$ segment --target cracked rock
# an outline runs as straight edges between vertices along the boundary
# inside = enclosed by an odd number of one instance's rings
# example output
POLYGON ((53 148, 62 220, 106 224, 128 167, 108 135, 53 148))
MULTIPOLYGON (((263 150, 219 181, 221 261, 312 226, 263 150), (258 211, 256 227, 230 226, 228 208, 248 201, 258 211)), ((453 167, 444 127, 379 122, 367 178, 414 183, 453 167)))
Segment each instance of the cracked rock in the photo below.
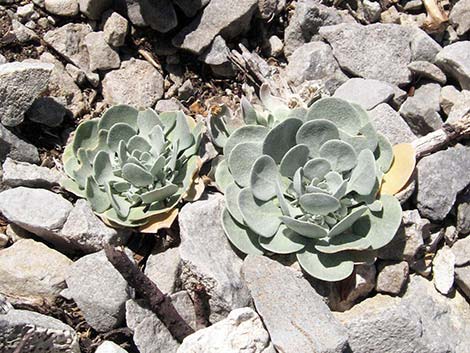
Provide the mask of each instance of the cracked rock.
POLYGON ((7 158, 2 166, 3 173, 2 182, 11 187, 21 186, 34 187, 50 187, 55 185, 59 185, 62 175, 57 170, 39 166, 25 162, 20 162, 7 158))
POLYGON ((383 103, 378 105, 373 109, 369 111, 369 115, 372 122, 377 131, 385 135, 393 145, 401 143, 409 143, 417 138, 408 125, 403 119, 400 114, 387 104, 383 103))

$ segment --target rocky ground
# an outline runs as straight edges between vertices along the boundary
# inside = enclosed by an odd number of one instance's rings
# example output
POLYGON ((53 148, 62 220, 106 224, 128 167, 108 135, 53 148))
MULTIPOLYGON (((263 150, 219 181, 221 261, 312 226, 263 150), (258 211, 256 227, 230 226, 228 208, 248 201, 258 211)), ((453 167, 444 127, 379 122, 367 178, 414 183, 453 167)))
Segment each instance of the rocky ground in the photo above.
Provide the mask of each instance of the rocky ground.
MULTIPOLYGON (((212 106, 223 102, 235 110, 242 95, 251 97, 261 80, 277 77, 295 94, 311 90, 357 102, 369 111, 376 128, 394 143, 411 142, 470 114, 470 0, 355 0, 194 0, 0 0, 0 153, 2 176, 0 199, 0 352, 239 352, 470 353, 470 235, 470 144, 464 139, 419 160, 413 180, 400 198, 404 210, 402 225, 393 242, 379 252, 376 265, 359 265, 348 280, 332 284, 312 279, 296 266, 286 266, 266 257, 239 257, 229 244, 219 221, 224 197, 209 186, 202 200, 184 205, 173 228, 149 235, 109 228, 97 218, 84 200, 79 200, 59 187, 62 174, 61 154, 69 136, 79 122, 98 116, 110 105, 124 103, 141 108, 154 107, 158 112, 182 109, 193 117, 205 119, 212 106), (181 345, 109 261, 103 249, 107 245, 123 245, 133 262, 168 295, 180 314, 195 331, 181 345), (243 44, 245 58, 256 58, 258 76, 233 64, 231 50, 240 51, 243 44)), ((218 153, 209 143, 205 145, 211 159, 218 153)))

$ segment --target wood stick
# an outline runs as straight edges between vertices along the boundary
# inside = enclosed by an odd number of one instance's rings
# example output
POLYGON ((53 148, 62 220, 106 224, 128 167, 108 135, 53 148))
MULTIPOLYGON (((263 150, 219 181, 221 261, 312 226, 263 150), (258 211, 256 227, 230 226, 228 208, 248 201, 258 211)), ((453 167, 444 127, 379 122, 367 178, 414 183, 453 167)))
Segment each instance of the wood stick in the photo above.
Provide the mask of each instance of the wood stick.
POLYGON ((162 292, 128 257, 123 251, 118 250, 108 244, 105 248, 105 252, 108 259, 124 278, 130 286, 134 288, 137 294, 147 301, 151 310, 152 310, 168 329, 172 335, 178 342, 182 342, 184 338, 195 332, 179 314, 171 302, 171 299, 162 292))

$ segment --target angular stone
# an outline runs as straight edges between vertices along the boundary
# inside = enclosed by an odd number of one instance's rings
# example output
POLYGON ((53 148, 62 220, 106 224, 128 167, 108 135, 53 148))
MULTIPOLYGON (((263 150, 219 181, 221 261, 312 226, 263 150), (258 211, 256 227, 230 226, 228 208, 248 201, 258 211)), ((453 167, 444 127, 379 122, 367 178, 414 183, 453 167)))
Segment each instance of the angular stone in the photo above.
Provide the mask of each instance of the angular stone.
POLYGON ((89 67, 91 71, 104 70, 109 70, 119 68, 121 63, 119 55, 110 45, 106 42, 104 32, 91 32, 84 38, 84 42, 88 50, 89 56, 89 67))
POLYGON ((76 261, 70 266, 66 277, 66 281, 68 288, 63 294, 67 297, 73 298, 82 312, 88 324, 96 330, 100 332, 105 332, 120 326, 123 322, 125 317, 125 302, 131 298, 131 290, 126 281, 107 259, 104 250, 96 253, 85 256, 76 261))
POLYGON ((106 10, 112 5, 113 1, 111 0, 79 0, 79 4, 80 12, 86 15, 89 19, 96 20, 100 19, 102 13, 106 10))
MULTIPOLYGON (((142 301, 130 300, 126 302, 126 318, 127 326, 134 331, 133 340, 141 353, 152 353, 156 352, 163 353, 175 353, 179 347, 179 343, 175 340, 167 328, 151 310, 142 301)), ((184 291, 170 295, 171 300, 177 311, 188 324, 196 330, 196 318, 193 304, 189 295, 184 291)))
POLYGON ((444 113, 445 115, 449 115, 450 112, 453 106, 456 105, 459 101, 463 99, 462 94, 461 92, 457 90, 454 86, 448 85, 443 87, 442 87, 440 95, 440 101, 441 109, 444 113))
POLYGON ((210 297, 209 302, 211 312, 210 321, 214 323, 226 317, 231 310, 249 305, 251 299, 249 295, 248 289, 241 279, 241 271, 242 260, 236 255, 224 233, 221 222, 221 213, 224 207, 224 197, 219 194, 208 195, 207 200, 201 200, 184 206, 180 211, 179 220, 181 243, 179 247, 181 258, 183 262, 181 278, 183 283, 183 287, 190 291, 200 282, 204 285, 210 297))
POLYGON ((442 85, 446 83, 446 75, 435 65, 429 62, 425 61, 413 61, 408 65, 408 69, 417 76, 429 79, 433 81, 437 82, 442 85))
POLYGON ((403 119, 398 112, 397 112, 386 103, 381 103, 369 112, 369 116, 373 124, 377 131, 385 135, 393 145, 401 143, 409 143, 417 138, 408 125, 403 119))
POLYGON ((96 353, 126 353, 128 352, 113 342, 111 341, 105 341, 99 345, 95 352, 96 353))
POLYGON ((470 183, 470 174, 467 172, 470 167, 470 148, 458 145, 455 147, 451 147, 446 150, 437 152, 420 160, 417 165, 418 179, 417 205, 420 212, 424 217, 437 221, 444 219, 451 209, 456 199, 456 195, 470 183))
POLYGON ((183 11, 186 16, 190 18, 196 15, 196 14, 199 10, 207 5, 210 1, 211 0, 200 0, 196 1, 190 0, 173 0, 174 3, 183 11))
POLYGON ((149 26, 158 32, 165 33, 173 29, 177 26, 178 22, 175 9, 171 0, 161 0, 157 2, 150 0, 117 0, 117 2, 122 4, 127 10, 127 15, 130 21, 136 26, 141 27, 145 27, 149 26))
POLYGON ((416 89, 414 95, 410 97, 408 97, 401 107, 399 112, 411 128, 413 132, 419 136, 423 136, 430 132, 439 129, 442 125, 442 119, 439 114, 440 108, 440 88, 439 84, 433 83, 429 83, 423 85, 416 89))
POLYGON ((181 271, 181 260, 178 248, 171 248, 162 253, 151 254, 146 262, 145 273, 159 288, 163 293, 170 294, 174 293, 180 284, 179 281, 179 275, 181 271))
POLYGON ((333 56, 333 53, 329 45, 322 42, 312 42, 306 44, 299 48, 290 56, 288 65, 286 71, 288 81, 295 86, 298 86, 306 81, 319 81, 323 83, 330 79, 336 73, 342 73, 336 61, 333 56))
POLYGON ((456 29, 457 35, 462 36, 470 30, 470 0, 460 0, 454 4, 450 13, 449 17, 449 21, 454 27, 456 29))
POLYGON ((220 34, 226 39, 232 38, 241 33, 247 26, 257 7, 257 0, 212 0, 197 18, 180 32, 173 40, 173 45, 192 52, 195 54, 201 54, 204 49, 208 47, 216 36, 220 34))
POLYGON ((380 80, 401 86, 410 82, 411 74, 407 67, 410 62, 412 57, 409 38, 409 31, 401 26, 392 24, 374 24, 366 26, 355 24, 340 24, 340 25, 321 27, 320 34, 332 46, 334 55, 342 69, 355 76, 372 79, 380 80))
POLYGON ((463 41, 454 43, 444 47, 436 56, 436 64, 445 72, 456 79, 459 83, 462 89, 466 90, 470 90, 470 41, 463 41))
POLYGON ((0 211, 7 220, 59 247, 66 247, 67 243, 60 235, 60 229, 64 224, 72 208, 72 204, 61 196, 50 191, 42 189, 35 189, 24 187, 19 187, 7 190, 0 193, 0 211))
MULTIPOLYGON (((27 118, 31 121, 51 127, 56 127, 61 125, 67 113, 67 111, 58 98, 50 97, 41 97, 36 99, 30 108, 26 113, 27 118)), ((64 97, 63 101, 66 103, 64 97)))
POLYGON ((254 353, 274 353, 275 349, 270 344, 269 335, 257 313, 250 308, 240 308, 232 311, 227 318, 205 329, 200 330, 193 334, 185 338, 177 353, 191 353, 195 352, 206 353, 213 352, 236 353, 240 353, 248 351, 254 353))
POLYGON ((88 24, 81 24, 69 23, 61 27, 48 31, 43 37, 46 43, 53 48, 67 60, 69 61, 86 72, 89 71, 89 54, 84 40, 87 35, 93 31, 88 24))
POLYGON ((266 257, 248 255, 245 259, 242 269, 244 279, 249 287, 256 308, 269 332, 273 344, 277 350, 287 353, 292 352, 300 353, 315 352, 342 352, 347 348, 348 340, 345 330, 334 317, 322 299, 309 284, 306 280, 301 278, 291 269, 266 257), (279 305, 279 303, 286 303, 286 305, 279 305))
POLYGON ((62 63, 49 53, 45 53, 39 58, 43 62, 54 64, 54 68, 48 85, 48 91, 49 95, 58 98, 68 111, 70 111, 74 117, 80 116, 86 109, 85 99, 79 87, 75 83, 73 79, 65 69, 62 63))
POLYGON ((45 0, 44 3, 45 9, 52 14, 56 15, 61 16, 71 17, 77 15, 79 11, 79 7, 78 0, 45 0))
POLYGON ((445 295, 449 294, 449 293, 453 286, 454 280, 455 254, 454 256, 453 252, 446 246, 439 250, 433 260, 433 273, 434 285, 439 292, 445 295))
POLYGON ((470 198, 468 194, 464 193, 463 199, 459 204, 457 208, 457 230, 459 234, 461 234, 466 235, 470 233, 470 198))
POLYGON ((0 351, 5 353, 24 352, 35 352, 80 353, 79 338, 76 332, 69 326, 54 318, 34 312, 25 310, 17 310, 11 309, 5 314, 0 316, 0 351))
POLYGON ((402 224, 392 241, 387 245, 379 250, 378 257, 385 260, 404 260, 411 264, 413 264, 422 255, 424 248, 424 239, 429 237, 430 229, 431 224, 430 224, 429 220, 422 218, 417 210, 407 210, 403 212, 403 217, 402 224))
POLYGON ((21 186, 34 187, 50 187, 54 185, 59 185, 62 175, 57 170, 39 166, 24 162, 20 162, 7 158, 2 167, 3 173, 2 182, 11 187, 21 186))
POLYGON ((318 32, 320 27, 339 24, 345 22, 353 22, 354 20, 345 12, 339 11, 333 7, 323 5, 320 1, 314 0, 301 0, 296 3, 295 10, 284 33, 285 56, 290 56, 295 50, 303 45, 312 41, 319 40, 318 32))
POLYGON ((157 101, 163 96, 163 78, 156 68, 146 61, 134 59, 122 62, 120 69, 112 71, 106 74, 102 84, 103 86, 103 94, 105 101, 111 104, 128 104, 142 109, 154 106, 157 101))
POLYGON ((12 31, 19 43, 27 43, 33 41, 39 40, 39 38, 37 34, 32 30, 27 27, 20 22, 16 20, 12 19, 12 31))
POLYGON ((52 65, 41 63, 37 61, 30 61, 26 62, 17 62, 0 65, 0 109, 1 123, 6 126, 18 126, 24 119, 24 114, 30 107, 36 98, 46 90, 53 67, 52 65))
POLYGON ((394 89, 390 84, 380 81, 371 79, 351 78, 338 88, 334 93, 334 97, 341 98, 360 105, 366 110, 370 110, 374 108, 378 105, 386 102, 390 100, 394 94, 394 89))
POLYGON ((39 163, 39 154, 37 149, 35 146, 24 141, 15 135, 9 130, 0 124, 0 161, 4 161, 8 157, 14 160, 27 162, 32 163, 39 163))
POLYGON ((228 55, 230 54, 230 50, 222 36, 219 35, 215 37, 212 43, 204 52, 200 57, 201 60, 207 64, 212 65, 221 65, 225 64, 229 62, 228 55))
POLYGON ((424 31, 417 26, 407 26, 410 33, 412 57, 412 61, 428 61, 434 64, 436 56, 442 48, 439 44, 424 31))
POLYGON ((283 41, 278 37, 278 36, 274 35, 269 38, 268 43, 268 53, 270 56, 277 57, 281 55, 283 53, 284 45, 283 41))
POLYGON ((68 269, 73 262, 65 256, 41 243, 30 239, 24 239, 16 242, 11 246, 0 251, 0 293, 8 297, 16 299, 21 299, 42 304, 43 300, 47 302, 52 305, 55 299, 65 287, 65 276, 68 269))
POLYGON ((105 39, 107 43, 113 47, 120 47, 124 45, 128 30, 128 20, 116 12, 113 12, 108 18, 105 23, 103 30, 105 39))
POLYGON ((8 235, 1 233, 0 234, 0 249, 5 248, 7 245, 9 241, 9 239, 8 235))
POLYGON ((470 266, 466 266, 462 267, 456 267, 455 270, 455 281, 457 285, 462 291, 465 295, 466 297, 470 299, 470 266))
POLYGON ((470 264, 470 237, 465 237, 467 238, 460 239, 458 240, 452 245, 451 250, 455 257, 455 266, 462 266, 470 264))
POLYGON ((0 55, 0 65, 3 64, 7 63, 8 62, 6 58, 1 54, 0 55))
POLYGON ((106 226, 93 212, 87 201, 81 199, 76 202, 74 207, 69 214, 66 221, 61 229, 60 234, 68 243, 67 251, 72 252, 78 250, 87 253, 95 252, 102 250, 107 245, 111 245, 115 246, 125 244, 130 236, 130 231, 123 229, 116 229, 106 226))
POLYGON ((155 106, 155 109, 157 113, 164 112, 175 111, 184 110, 185 108, 180 102, 180 101, 175 98, 170 98, 172 99, 165 99, 159 100, 155 106))
POLYGON ((390 294, 395 295, 399 295, 403 290, 408 280, 409 274, 409 264, 405 261, 397 263, 385 263, 380 266, 379 273, 377 279, 376 288, 377 292, 390 294))

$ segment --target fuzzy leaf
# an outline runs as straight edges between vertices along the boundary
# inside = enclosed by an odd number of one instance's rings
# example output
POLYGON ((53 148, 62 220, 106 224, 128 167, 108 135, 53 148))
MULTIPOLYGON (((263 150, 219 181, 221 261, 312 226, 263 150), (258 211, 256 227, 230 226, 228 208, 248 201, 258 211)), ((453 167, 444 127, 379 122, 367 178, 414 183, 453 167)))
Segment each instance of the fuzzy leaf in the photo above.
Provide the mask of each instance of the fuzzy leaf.
POLYGON ((114 151, 118 151, 120 142, 123 141, 127 143, 132 137, 136 135, 136 130, 131 126, 125 123, 117 123, 110 128, 107 139, 107 143, 110 148, 114 151))
POLYGON ((255 162, 261 155, 261 150, 262 146, 258 143, 248 142, 237 144, 230 154, 228 160, 228 165, 231 173, 235 181, 242 187, 246 187, 250 185, 250 176, 252 167, 255 162))
POLYGON ((227 158, 235 146, 240 143, 249 142, 261 143, 264 139, 269 131, 266 127, 253 125, 249 125, 240 128, 236 130, 231 134, 226 143, 224 149, 224 154, 227 158))
POLYGON ((282 176, 288 177, 292 178, 297 170, 302 167, 307 163, 309 155, 309 149, 306 145, 298 144, 290 149, 283 157, 280 163, 280 172, 282 176))
POLYGON ((267 201, 271 199, 276 196, 276 185, 278 182, 278 168, 276 164, 272 158, 266 155, 262 155, 255 161, 251 170, 250 175, 250 187, 255 198, 256 198, 262 201, 267 201))
POLYGON ((348 171, 355 167, 357 162, 357 157, 355 152, 352 146, 347 143, 340 140, 330 140, 323 144, 320 150, 320 156, 324 158, 330 162, 332 169, 339 172, 343 172, 348 171))
POLYGON ((334 254, 343 251, 351 250, 360 251, 368 249, 370 245, 369 241, 365 238, 364 238, 351 233, 347 234, 342 234, 341 237, 336 237, 332 238, 327 241, 323 240, 319 242, 315 245, 316 250, 322 253, 329 254, 334 254))
POLYGON ((234 219, 239 223, 243 224, 244 220, 238 204, 239 195, 242 189, 240 188, 234 183, 229 184, 225 190, 225 204, 226 208, 234 219))
POLYGON ((393 162, 394 158, 394 154, 392 146, 388 140, 385 136, 379 133, 378 136, 378 145, 374 153, 375 155, 377 164, 382 172, 385 173, 389 170, 393 162))
POLYGON ((326 215, 337 210, 340 206, 339 200, 329 195, 321 193, 309 193, 304 195, 300 197, 299 202, 301 207, 307 212, 312 214, 321 215, 326 215))
POLYGON ((314 103, 310 108, 307 114, 307 120, 325 119, 334 123, 336 127, 352 135, 356 134, 361 126, 361 118, 357 110, 349 103, 341 99, 335 98, 324 98, 314 103))
POLYGON ((249 101, 244 97, 242 97, 240 106, 241 106, 243 120, 244 120, 245 124, 250 125, 252 125, 256 124, 257 118, 257 114, 255 110, 249 101))
POLYGON ((235 247, 241 251, 246 254, 257 255, 262 255, 263 251, 258 242, 258 235, 253 232, 242 224, 233 219, 228 210, 224 209, 222 216, 222 225, 226 235, 230 241, 235 247))
POLYGON ((72 144, 72 150, 74 155, 76 155, 79 148, 88 149, 93 148, 97 144, 98 126, 98 119, 92 119, 94 120, 89 120, 82 123, 77 127, 72 144))
POLYGON ((164 186, 163 187, 152 190, 141 195, 142 202, 145 204, 149 204, 155 202, 164 200, 169 197, 176 193, 179 189, 177 185, 172 184, 168 184, 164 186))
POLYGON ((152 147, 146 139, 138 135, 135 135, 128 141, 127 148, 130 153, 134 151, 144 152, 148 152, 150 151, 152 147))
POLYGON ((329 161, 323 158, 315 158, 308 161, 303 168, 305 177, 306 177, 311 180, 315 178, 317 178, 322 179, 327 173, 331 171, 331 165, 329 161))
POLYGON ((148 110, 142 111, 139 112, 137 118, 137 124, 139 132, 140 135, 146 136, 150 133, 155 126, 161 126, 163 129, 163 124, 159 118, 158 114, 152 109, 150 107, 148 110))
POLYGON ((353 226, 354 223, 364 214, 367 209, 367 207, 360 207, 353 209, 347 216, 333 226, 328 234, 330 238, 336 237, 336 236, 341 234, 353 226))
POLYGON ((95 212, 101 213, 107 210, 111 205, 108 195, 105 191, 101 189, 92 176, 89 176, 86 183, 85 192, 87 199, 90 203, 92 208, 95 212))
POLYGON ((298 144, 303 144, 309 147, 310 155, 312 157, 317 157, 319 154, 320 147, 327 141, 335 139, 339 139, 339 134, 338 130, 334 124, 327 120, 320 119, 309 121, 301 126, 296 135, 296 140, 298 144))
POLYGON ((281 224, 278 230, 274 237, 269 238, 265 238, 261 237, 258 240, 261 247, 270 252, 278 254, 288 254, 295 253, 303 249, 305 245, 308 240, 305 238, 297 234, 290 229, 281 224))
POLYGON ((134 185, 140 187, 147 186, 153 183, 153 176, 140 166, 136 164, 130 163, 126 163, 122 169, 122 177, 134 185))
POLYGON ((373 153, 369 150, 365 149, 360 152, 357 159, 357 165, 353 170, 350 178, 348 188, 348 192, 353 191, 357 192, 360 195, 366 195, 370 194, 374 187, 377 178, 375 172, 376 167, 375 163, 375 159, 373 153))
POLYGON ((119 123, 124 123, 132 127, 136 131, 138 127, 137 124, 137 119, 139 112, 134 108, 127 105, 116 105, 107 110, 99 120, 98 129, 110 130, 114 126, 119 123))
POLYGON ((302 124, 301 120, 293 118, 290 118, 283 121, 273 128, 266 136, 264 140, 262 149, 263 153, 272 157, 276 163, 280 163, 285 154, 294 146, 296 145, 295 135, 302 124))
POLYGON ((93 163, 93 172, 96 180, 98 184, 103 185, 109 180, 114 179, 113 169, 111 163, 109 154, 104 151, 100 151, 96 156, 93 163))
POLYGON ((289 217, 283 216, 280 218, 284 224, 289 228, 295 232, 305 237, 315 239, 326 237, 328 234, 328 230, 316 224, 309 222, 296 219, 289 217))

